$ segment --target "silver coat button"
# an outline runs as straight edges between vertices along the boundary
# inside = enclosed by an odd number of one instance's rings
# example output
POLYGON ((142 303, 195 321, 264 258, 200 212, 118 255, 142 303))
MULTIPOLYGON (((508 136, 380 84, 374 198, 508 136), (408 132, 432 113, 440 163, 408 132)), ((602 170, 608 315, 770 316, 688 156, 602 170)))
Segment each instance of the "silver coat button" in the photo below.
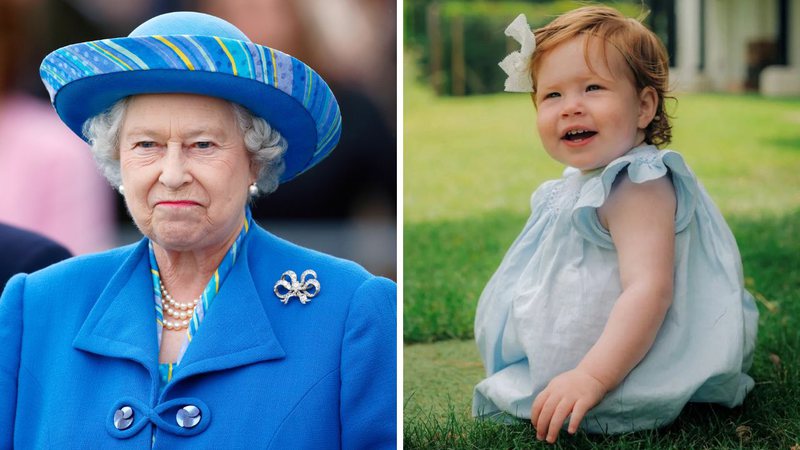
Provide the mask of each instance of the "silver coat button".
POLYGON ((114 425, 116 429, 122 431, 128 429, 132 425, 134 413, 133 409, 129 406, 123 406, 116 411, 114 415, 114 425))
POLYGON ((200 422, 201 418, 201 411, 196 406, 192 405, 187 405, 182 408, 177 412, 176 416, 176 420, 178 425, 183 428, 191 428, 195 426, 200 422))

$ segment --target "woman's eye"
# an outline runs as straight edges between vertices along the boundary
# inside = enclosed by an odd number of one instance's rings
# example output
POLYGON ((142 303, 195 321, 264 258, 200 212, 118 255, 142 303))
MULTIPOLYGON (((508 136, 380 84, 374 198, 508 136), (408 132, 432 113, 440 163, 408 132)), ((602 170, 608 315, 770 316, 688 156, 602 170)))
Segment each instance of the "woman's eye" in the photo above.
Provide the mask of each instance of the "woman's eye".
POLYGON ((148 149, 153 148, 154 148, 158 145, 153 141, 140 141, 135 144, 135 147, 140 148, 148 149))
POLYGON ((195 147, 199 149, 209 149, 213 147, 214 146, 213 142, 207 141, 201 141, 194 143, 194 147, 195 147))
POLYGON ((602 87, 598 85, 594 84, 587 86, 586 90, 587 92, 590 91, 598 90, 602 89, 602 87))

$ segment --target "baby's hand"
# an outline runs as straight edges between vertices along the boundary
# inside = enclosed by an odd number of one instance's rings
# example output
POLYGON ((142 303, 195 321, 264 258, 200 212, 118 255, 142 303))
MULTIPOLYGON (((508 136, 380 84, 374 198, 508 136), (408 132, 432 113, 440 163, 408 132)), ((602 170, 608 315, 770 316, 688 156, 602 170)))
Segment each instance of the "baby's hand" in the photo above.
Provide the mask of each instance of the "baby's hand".
POLYGON ((536 398, 533 403, 531 413, 531 423, 535 426, 538 440, 546 439, 548 443, 554 443, 563 424, 567 417, 571 415, 568 430, 569 434, 574 434, 587 411, 599 403, 608 391, 603 384, 585 371, 580 369, 575 369, 563 373, 553 378, 547 386, 536 398))

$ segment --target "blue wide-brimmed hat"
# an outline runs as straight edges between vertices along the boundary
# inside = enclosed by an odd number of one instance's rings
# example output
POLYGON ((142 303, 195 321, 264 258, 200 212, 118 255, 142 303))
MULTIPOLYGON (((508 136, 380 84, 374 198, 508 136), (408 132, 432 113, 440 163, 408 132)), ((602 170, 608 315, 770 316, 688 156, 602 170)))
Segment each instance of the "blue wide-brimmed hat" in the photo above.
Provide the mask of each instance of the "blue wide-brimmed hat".
POLYGON ((40 73, 57 113, 73 132, 85 140, 82 129, 86 120, 106 110, 119 100, 130 95, 161 93, 187 93, 218 97, 240 104, 268 122, 283 135, 288 144, 285 160, 286 166, 280 182, 289 180, 309 169, 329 154, 338 142, 341 131, 341 116, 337 101, 324 80, 306 64, 289 55, 268 47, 255 44, 233 25, 214 16, 193 12, 174 12, 152 18, 138 27, 127 37, 93 41, 66 46, 49 54, 42 63, 40 73))

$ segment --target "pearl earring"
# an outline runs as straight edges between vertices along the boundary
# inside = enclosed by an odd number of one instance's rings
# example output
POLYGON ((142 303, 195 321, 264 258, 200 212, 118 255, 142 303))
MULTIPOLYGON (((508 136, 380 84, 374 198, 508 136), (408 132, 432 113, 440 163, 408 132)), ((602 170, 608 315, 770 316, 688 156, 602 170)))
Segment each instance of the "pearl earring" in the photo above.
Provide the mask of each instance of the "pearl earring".
POLYGON ((255 182, 251 184, 248 189, 249 194, 251 197, 255 197, 259 192, 259 190, 255 182))
POLYGON ((122 195, 124 196, 124 186, 122 185, 121 184, 118 188, 118 192, 122 195))

